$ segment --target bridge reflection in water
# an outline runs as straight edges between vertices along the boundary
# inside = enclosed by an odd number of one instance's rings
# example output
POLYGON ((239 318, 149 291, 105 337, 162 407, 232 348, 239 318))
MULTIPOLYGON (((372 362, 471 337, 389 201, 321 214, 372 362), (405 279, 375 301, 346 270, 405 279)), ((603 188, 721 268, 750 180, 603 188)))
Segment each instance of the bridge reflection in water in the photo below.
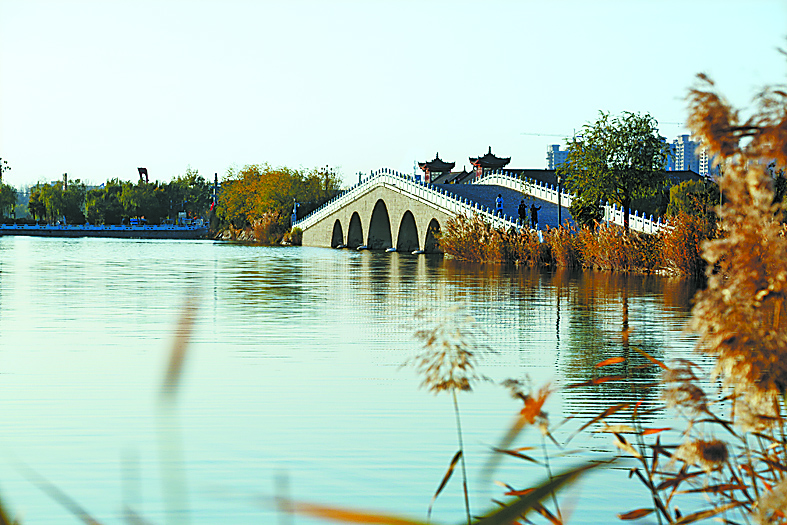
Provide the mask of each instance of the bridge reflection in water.
POLYGON ((618 376, 622 379, 579 389, 567 389, 560 394, 563 414, 585 417, 597 414, 612 403, 642 401, 646 408, 660 403, 659 372, 637 349, 641 349, 658 359, 667 361, 687 356, 694 343, 694 335, 682 332, 690 311, 690 302, 697 285, 694 281, 656 276, 611 274, 604 272, 546 271, 533 269, 480 265, 445 259, 439 256, 415 257, 408 254, 365 252, 354 255, 332 257, 328 267, 324 258, 318 266, 307 270, 328 279, 325 289, 327 305, 350 310, 346 318, 362 320, 372 316, 376 321, 371 324, 364 321, 349 331, 372 334, 375 341, 387 341, 387 348, 413 348, 412 334, 418 326, 413 313, 420 311, 439 316, 457 305, 476 322, 465 324, 483 347, 490 350, 482 359, 483 373, 495 380, 532 378, 536 382, 550 381, 559 388, 605 376, 618 376), (611 357, 625 357, 626 362, 598 369, 594 365, 611 357))

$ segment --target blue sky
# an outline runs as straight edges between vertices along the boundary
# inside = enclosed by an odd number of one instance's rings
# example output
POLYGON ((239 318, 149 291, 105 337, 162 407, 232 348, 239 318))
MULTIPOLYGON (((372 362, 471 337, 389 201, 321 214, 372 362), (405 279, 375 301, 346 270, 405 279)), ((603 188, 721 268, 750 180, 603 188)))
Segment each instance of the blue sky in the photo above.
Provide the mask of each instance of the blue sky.
POLYGON ((151 178, 166 181, 192 168, 207 176, 252 163, 309 168, 328 165, 338 169, 349 184, 358 173, 388 167, 412 173, 414 162, 440 158, 470 167, 468 158, 484 154, 490 145, 496 154, 512 158, 510 167, 545 168, 546 148, 597 117, 599 111, 651 113, 660 123, 660 132, 669 139, 686 132, 686 94, 698 72, 708 73, 732 103, 745 108, 762 85, 786 82, 787 59, 776 50, 787 48, 787 0, 709 1, 398 1, 84 0, 1 0, 0 5, 0 156, 11 165, 3 180, 16 186, 59 178, 63 173, 96 184, 113 177, 135 181, 138 165, 148 167, 151 178))

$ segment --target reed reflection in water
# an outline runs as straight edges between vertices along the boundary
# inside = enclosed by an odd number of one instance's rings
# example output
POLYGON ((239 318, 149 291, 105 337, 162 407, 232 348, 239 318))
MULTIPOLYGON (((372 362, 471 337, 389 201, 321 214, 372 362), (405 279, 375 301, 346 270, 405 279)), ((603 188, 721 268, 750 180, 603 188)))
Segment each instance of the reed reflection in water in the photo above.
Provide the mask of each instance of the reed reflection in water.
MULTIPOLYGON (((694 342, 682 331, 694 285, 658 277, 626 277, 600 273, 559 273, 466 264, 434 257, 313 249, 291 249, 194 242, 1 238, 0 247, 0 392, 4 406, 0 454, 26 461, 95 514, 110 521, 121 516, 121 457, 137 457, 134 500, 146 518, 162 524, 167 514, 160 493, 155 400, 169 344, 185 296, 198 289, 198 310, 178 402, 191 523, 268 523, 276 520, 273 508, 259 503, 261 496, 272 495, 276 473, 286 473, 293 497, 393 511, 421 518, 456 446, 450 399, 419 390, 420 379, 400 365, 416 352, 414 313, 420 310, 440 312, 456 306, 475 319, 483 334, 483 343, 493 351, 480 362, 478 371, 496 381, 529 376, 536 386, 548 382, 561 387, 612 372, 635 378, 642 390, 611 381, 588 389, 564 390, 545 407, 555 421, 566 415, 593 415, 612 401, 639 400, 655 404, 659 389, 647 386, 656 378, 638 367, 635 345, 664 360, 686 354, 694 342), (633 359, 617 369, 600 372, 592 366, 605 358, 628 353, 633 359), (628 324, 628 343, 621 337, 628 324)), ((494 384, 481 384, 461 401, 473 509, 484 509, 499 492, 478 478, 487 455, 521 406, 494 384)), ((64 511, 8 466, 0 466, 0 495, 30 523, 63 523, 64 511)), ((432 519, 442 523, 462 520, 464 506, 459 489, 449 486, 436 505, 432 519)), ((573 523, 605 521, 619 508, 589 497, 577 503, 592 509, 573 523)), ((541 477, 544 471, 505 461, 497 477, 512 482, 541 477)), ((596 449, 613 447, 601 437, 574 444, 596 449)), ((618 473, 606 472, 605 484, 618 473)))

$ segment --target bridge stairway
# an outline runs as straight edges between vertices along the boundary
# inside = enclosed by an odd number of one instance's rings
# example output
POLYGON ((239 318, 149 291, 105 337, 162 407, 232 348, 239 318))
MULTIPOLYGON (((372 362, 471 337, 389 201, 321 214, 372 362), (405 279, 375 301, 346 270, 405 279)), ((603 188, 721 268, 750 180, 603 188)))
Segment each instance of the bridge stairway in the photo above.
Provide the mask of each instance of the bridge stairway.
MULTIPOLYGON (((546 201, 528 196, 516 191, 502 186, 482 184, 434 184, 434 186, 480 204, 493 210, 498 193, 503 197, 503 213, 514 218, 518 218, 518 206, 522 198, 528 207, 535 201, 536 206, 542 206, 538 212, 539 226, 542 230, 546 226, 553 228, 558 225, 558 210, 557 205, 546 201)), ((573 225, 573 219, 568 209, 563 205, 561 215, 563 223, 568 219, 573 225)))

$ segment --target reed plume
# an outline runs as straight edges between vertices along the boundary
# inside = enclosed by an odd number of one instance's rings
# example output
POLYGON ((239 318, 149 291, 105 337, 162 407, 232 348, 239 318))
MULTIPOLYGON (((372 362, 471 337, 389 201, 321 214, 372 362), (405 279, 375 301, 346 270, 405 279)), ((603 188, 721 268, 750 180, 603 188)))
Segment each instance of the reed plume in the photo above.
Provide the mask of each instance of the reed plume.
MULTIPOLYGON (((475 323, 473 318, 462 314, 459 308, 454 307, 443 314, 437 314, 424 310, 416 311, 416 319, 423 327, 415 332, 414 337, 423 343, 422 351, 404 365, 413 366, 423 378, 422 385, 435 394, 446 391, 451 393, 455 413, 459 450, 454 458, 460 458, 463 480, 463 487, 467 521, 469 525, 471 520, 465 458, 457 391, 470 391, 474 382, 487 379, 476 372, 478 353, 485 350, 478 343, 474 329, 475 323)), ((434 497, 439 494, 453 469, 452 467, 434 497)))
POLYGON ((781 167, 787 166, 787 92, 776 88, 766 89, 757 96, 758 111, 745 122, 740 122, 739 114, 715 90, 713 82, 701 75, 701 86, 691 90, 689 100, 692 111, 689 124, 704 146, 722 165, 723 175, 718 182, 726 202, 718 211, 720 223, 720 238, 708 241, 703 245, 703 256, 707 262, 708 287, 698 297, 694 308, 692 325, 700 335, 700 348, 717 357, 716 372, 737 395, 735 399, 765 413, 761 423, 766 424, 779 414, 778 397, 783 397, 787 389, 787 330, 781 310, 787 293, 787 239, 782 235, 783 227, 779 220, 783 204, 775 201, 774 182, 766 166, 773 160, 781 167))

